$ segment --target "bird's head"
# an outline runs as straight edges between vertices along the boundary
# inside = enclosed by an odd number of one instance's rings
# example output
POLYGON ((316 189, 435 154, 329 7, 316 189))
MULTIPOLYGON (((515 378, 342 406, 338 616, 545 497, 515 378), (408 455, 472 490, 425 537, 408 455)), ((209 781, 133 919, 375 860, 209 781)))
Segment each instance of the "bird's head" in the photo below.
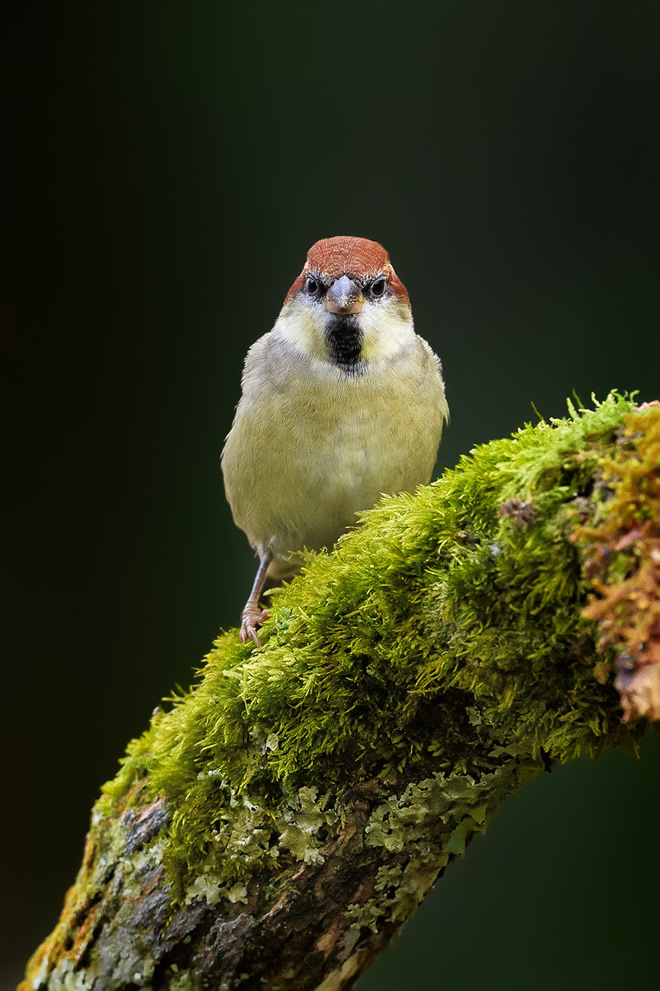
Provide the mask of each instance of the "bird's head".
POLYGON ((338 236, 317 241, 309 251, 304 268, 289 290, 276 326, 294 346, 316 359, 333 365, 349 374, 362 374, 371 363, 376 365, 397 353, 413 333, 412 315, 407 291, 397 276, 383 247, 376 242, 359 237, 338 236))

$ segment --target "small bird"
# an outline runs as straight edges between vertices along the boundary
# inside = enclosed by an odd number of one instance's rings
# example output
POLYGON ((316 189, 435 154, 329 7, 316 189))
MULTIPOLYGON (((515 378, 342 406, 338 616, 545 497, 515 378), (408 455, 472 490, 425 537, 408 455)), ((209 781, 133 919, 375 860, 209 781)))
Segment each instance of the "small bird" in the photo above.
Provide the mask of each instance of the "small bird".
POLYGON ((317 241, 309 251, 304 268, 289 290, 274 327, 250 347, 242 373, 242 395, 221 457, 225 489, 235 523, 245 532, 259 559, 257 574, 242 615, 241 640, 259 642, 257 628, 269 615, 258 603, 266 581, 289 577, 301 568, 301 551, 330 548, 355 519, 356 512, 372 507, 382 494, 399 493, 429 482, 448 411, 440 362, 428 344, 415 333, 408 294, 380 244, 360 237, 338 236, 317 241))

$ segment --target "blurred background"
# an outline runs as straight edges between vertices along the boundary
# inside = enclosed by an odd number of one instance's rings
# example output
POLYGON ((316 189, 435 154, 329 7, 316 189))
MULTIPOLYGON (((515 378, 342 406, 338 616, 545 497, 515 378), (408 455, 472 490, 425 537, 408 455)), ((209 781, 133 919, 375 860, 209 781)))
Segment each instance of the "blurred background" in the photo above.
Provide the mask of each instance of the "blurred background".
MULTIPOLYGON (((131 737, 145 729, 152 709, 177 683, 186 686, 219 629, 235 626, 253 576, 254 560, 224 501, 218 458, 239 394, 242 359, 251 342, 270 328, 312 242, 341 232, 381 240, 410 293, 418 330, 443 358, 452 420, 440 450, 439 472, 473 447, 535 418, 530 402, 545 416, 562 416, 573 389, 585 404, 615 388, 658 399, 658 120, 660 7, 654 2, 466 2, 350 4, 331 8, 257 3, 18 4, 7 31, 5 159, 12 170, 4 202, 3 387, 7 461, 5 480, 3 743, 2 987, 14 986, 30 953, 53 926, 80 860, 90 807, 131 737)), ((646 739, 641 760, 613 752, 597 765, 582 760, 528 784, 441 882, 394 946, 356 986, 362 991, 396 988, 533 989, 612 987, 656 973, 660 734, 646 739)))

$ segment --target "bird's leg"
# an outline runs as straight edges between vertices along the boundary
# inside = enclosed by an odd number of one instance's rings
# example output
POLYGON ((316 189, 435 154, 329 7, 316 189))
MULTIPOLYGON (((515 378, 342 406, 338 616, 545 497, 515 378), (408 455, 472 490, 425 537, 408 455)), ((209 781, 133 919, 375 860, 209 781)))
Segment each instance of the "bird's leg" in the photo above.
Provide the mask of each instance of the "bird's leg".
POLYGON ((256 630, 257 626, 266 621, 269 615, 268 610, 263 610, 259 605, 259 599, 265 583, 268 567, 272 558, 265 555, 261 557, 250 595, 242 612, 242 620, 240 632, 241 639, 245 644, 249 636, 257 646, 261 646, 256 630))

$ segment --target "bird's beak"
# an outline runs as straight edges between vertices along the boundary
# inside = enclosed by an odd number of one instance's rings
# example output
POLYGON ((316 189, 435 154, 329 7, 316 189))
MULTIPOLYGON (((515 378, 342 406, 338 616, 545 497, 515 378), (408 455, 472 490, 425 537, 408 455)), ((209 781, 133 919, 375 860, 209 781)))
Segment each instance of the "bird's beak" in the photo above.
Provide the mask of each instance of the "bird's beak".
POLYGON ((324 303, 326 310, 331 313, 344 315, 360 313, 364 301, 360 289, 348 276, 342 276, 333 283, 328 290, 324 303))

